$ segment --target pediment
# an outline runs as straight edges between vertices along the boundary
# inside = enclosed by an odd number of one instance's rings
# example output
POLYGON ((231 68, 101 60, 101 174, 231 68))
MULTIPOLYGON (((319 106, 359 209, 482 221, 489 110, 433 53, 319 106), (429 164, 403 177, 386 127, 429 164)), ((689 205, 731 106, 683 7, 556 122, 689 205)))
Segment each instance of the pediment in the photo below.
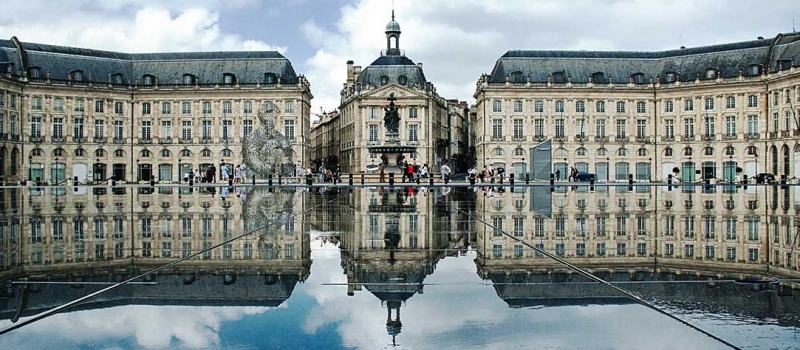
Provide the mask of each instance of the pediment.
POLYGON ((389 95, 393 93, 395 97, 399 99, 404 98, 410 98, 425 97, 424 92, 420 90, 409 88, 405 86, 397 84, 388 84, 388 85, 377 88, 371 91, 367 92, 365 97, 382 98, 384 99, 389 97, 389 95))

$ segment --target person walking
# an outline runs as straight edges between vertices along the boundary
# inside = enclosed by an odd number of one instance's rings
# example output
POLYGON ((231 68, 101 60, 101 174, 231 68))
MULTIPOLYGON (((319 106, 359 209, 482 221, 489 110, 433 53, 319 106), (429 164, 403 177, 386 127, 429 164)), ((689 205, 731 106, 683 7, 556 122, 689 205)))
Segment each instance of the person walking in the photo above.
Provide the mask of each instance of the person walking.
POLYGON ((221 178, 222 182, 227 182, 229 178, 229 174, 230 170, 227 165, 223 163, 222 165, 221 163, 221 178))
POLYGON ((234 183, 238 183, 237 184, 241 182, 241 171, 239 166, 237 165, 234 169, 234 183))
POLYGON ((445 184, 448 184, 451 173, 451 170, 448 164, 447 160, 445 160, 440 168, 440 172, 443 180, 445 184))
POLYGON ((555 172, 555 179, 556 181, 560 181, 560 176, 561 174, 560 169, 557 169, 555 172))
POLYGON ((210 176, 208 176, 207 182, 210 183, 215 183, 216 181, 216 176, 217 168, 212 164, 211 164, 208 170, 209 170, 210 176))
POLYGON ((194 183, 201 183, 201 174, 199 169, 195 169, 193 176, 194 176, 194 183))
POLYGON ((428 166, 427 164, 423 164, 422 168, 421 169, 421 176, 423 180, 427 180, 429 171, 428 166))
POLYGON ((246 171, 247 167, 245 163, 242 163, 240 166, 241 178, 243 183, 246 183, 246 171))

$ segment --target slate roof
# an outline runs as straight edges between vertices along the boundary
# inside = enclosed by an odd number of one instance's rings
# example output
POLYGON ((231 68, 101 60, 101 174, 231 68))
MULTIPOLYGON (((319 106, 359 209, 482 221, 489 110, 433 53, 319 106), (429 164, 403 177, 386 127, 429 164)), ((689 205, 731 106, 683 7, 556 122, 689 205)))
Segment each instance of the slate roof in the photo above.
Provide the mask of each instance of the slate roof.
POLYGON ((800 65, 800 33, 780 34, 775 38, 675 50, 646 52, 628 51, 536 51, 516 50, 508 51, 498 59, 489 77, 489 83, 504 83, 507 76, 511 77, 514 73, 521 74, 523 83, 529 75, 533 83, 547 82, 547 76, 560 71, 574 83, 587 83, 591 75, 598 72, 604 73, 606 80, 610 76, 614 83, 627 83, 633 74, 642 73, 647 81, 660 75, 664 79, 668 73, 675 73, 681 81, 694 80, 699 75, 703 80, 708 69, 716 69, 722 78, 738 77, 741 71, 743 75, 748 75, 748 68, 752 65, 768 66, 773 72, 779 69, 778 60, 793 61, 800 65))
POLYGON ((15 65, 15 70, 27 70, 33 67, 39 67, 43 78, 49 73, 52 80, 67 80, 70 72, 78 70, 83 71, 84 81, 107 83, 112 74, 122 74, 124 83, 142 82, 142 77, 147 74, 155 76, 159 84, 169 84, 180 83, 184 74, 190 74, 195 76, 199 84, 215 84, 222 83, 224 73, 234 74, 240 84, 253 84, 265 81, 265 74, 270 73, 280 77, 282 83, 291 84, 297 83, 298 77, 289 60, 276 51, 212 52, 195 52, 147 53, 135 54, 71 47, 31 43, 21 43, 23 57, 27 61, 22 63, 17 60, 19 50, 11 40, 0 40, 0 62, 11 60, 15 65))
POLYGON ((424 86, 427 81, 422 68, 418 67, 412 60, 402 55, 382 55, 360 73, 356 81, 363 85, 372 84, 376 86, 381 86, 386 84, 395 83, 401 85, 410 86, 416 84, 424 86), (381 81, 383 76, 388 78, 385 84, 381 81), (401 76, 405 76, 405 83, 400 82, 401 76))

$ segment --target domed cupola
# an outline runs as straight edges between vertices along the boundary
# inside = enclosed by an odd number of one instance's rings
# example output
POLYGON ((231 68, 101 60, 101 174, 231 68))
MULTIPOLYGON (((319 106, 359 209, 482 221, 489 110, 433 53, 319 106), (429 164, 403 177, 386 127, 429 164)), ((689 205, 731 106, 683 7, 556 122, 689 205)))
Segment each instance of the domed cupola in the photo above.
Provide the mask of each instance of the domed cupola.
POLYGON ((399 47, 399 39, 401 32, 400 25, 395 20, 394 10, 392 10, 392 14, 391 21, 387 23, 385 32, 387 39, 387 45, 386 56, 392 56, 401 55, 399 47), (392 39, 395 39, 393 44, 392 39))

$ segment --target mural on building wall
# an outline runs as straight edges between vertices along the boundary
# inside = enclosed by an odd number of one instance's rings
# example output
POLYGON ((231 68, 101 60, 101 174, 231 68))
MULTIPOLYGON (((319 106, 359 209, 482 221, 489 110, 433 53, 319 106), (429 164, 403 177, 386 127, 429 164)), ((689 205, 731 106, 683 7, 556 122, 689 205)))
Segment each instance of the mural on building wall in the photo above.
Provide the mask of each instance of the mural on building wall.
POLYGON ((295 169, 295 165, 292 161, 291 141, 276 129, 276 125, 281 109, 274 103, 267 101, 259 108, 258 115, 261 125, 258 129, 252 131, 245 137, 242 146, 242 155, 249 175, 254 176, 258 179, 264 179, 271 175, 293 176, 295 169))

